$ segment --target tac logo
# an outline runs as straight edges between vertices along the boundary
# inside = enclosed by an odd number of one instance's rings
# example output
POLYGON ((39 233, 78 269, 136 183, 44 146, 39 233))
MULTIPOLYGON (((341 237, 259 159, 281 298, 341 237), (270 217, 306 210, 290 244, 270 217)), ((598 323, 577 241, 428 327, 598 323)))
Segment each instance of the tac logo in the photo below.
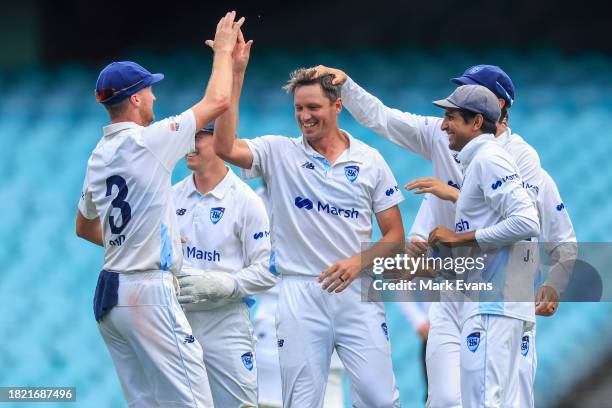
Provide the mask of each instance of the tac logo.
POLYGON ((388 197, 392 195, 397 191, 399 191, 399 187, 397 185, 390 188, 385 191, 386 196, 388 196, 388 197))
POLYGON ((299 167, 311 170, 314 170, 315 168, 314 164, 311 162, 307 161, 299 167))
POLYGON ((295 203, 296 207, 301 208, 299 209, 303 208, 307 210, 312 210, 313 208, 313 203, 310 199, 297 196, 295 199, 295 203))
POLYGON ((459 185, 455 183, 451 180, 449 180, 447 184, 452 187, 456 188, 456 189, 460 190, 460 189, 459 185))
POLYGON ((277 344, 279 348, 282 348, 284 345, 284 339, 278 339, 277 344))
POLYGON ((176 132, 178 132, 180 129, 180 124, 177 122, 171 122, 170 125, 170 130, 176 132))
POLYGON ((345 175, 350 182, 354 182, 358 177, 359 173, 359 166, 352 165, 350 166, 346 166, 344 167, 345 175))
POLYGON ((187 335, 189 336, 185 336, 184 343, 185 344, 189 343, 193 343, 195 340, 194 336, 192 335, 187 335))
POLYGON ((262 231, 255 233, 253 236, 254 239, 256 240, 260 239, 264 237, 268 237, 270 235, 269 232, 270 231, 262 231))
POLYGON ((176 210, 176 215, 178 216, 182 216, 186 213, 186 209, 185 208, 181 208, 176 210))
POLYGON ((502 184, 508 181, 514 180, 519 178, 518 174, 514 173, 516 174, 509 175, 502 178, 498 180, 494 183, 491 186, 493 190, 495 190, 502 186, 502 184))
POLYGON ((461 219, 460 220, 460 221, 456 223, 455 228, 455 232, 461 232, 468 231, 470 228, 469 222, 467 220, 461 219))
POLYGON ((251 372, 254 366, 253 361, 253 353, 251 352, 246 352, 248 353, 244 353, 241 357, 241 359, 245 367, 251 372))
POLYGON ((384 322, 381 324, 381 328, 388 342, 389 338, 388 333, 388 328, 386 322, 384 322))
POLYGON ((458 160, 457 156, 458 158, 458 153, 453 153, 452 155, 454 160, 457 164, 461 164, 462 163, 458 160))
POLYGON ((524 336, 522 337, 521 348, 521 353, 524 358, 528 353, 529 349, 529 336, 524 336))
POLYGON ((474 332, 467 336, 466 342, 468 349, 472 352, 476 352, 480 342, 480 332, 474 332))
POLYGON ((214 207, 216 208, 211 208, 210 213, 210 219, 213 224, 217 224, 222 218, 226 209, 223 207, 214 207))
POLYGON ((557 211, 562 211, 565 207, 564 203, 561 203, 556 206, 557 211))

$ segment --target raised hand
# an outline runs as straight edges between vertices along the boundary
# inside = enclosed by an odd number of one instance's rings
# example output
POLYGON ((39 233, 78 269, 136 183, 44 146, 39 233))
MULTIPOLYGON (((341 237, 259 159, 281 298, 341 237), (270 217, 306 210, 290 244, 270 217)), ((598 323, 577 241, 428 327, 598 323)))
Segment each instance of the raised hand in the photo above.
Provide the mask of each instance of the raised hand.
POLYGON ((244 16, 237 21, 235 21, 236 15, 236 11, 231 11, 221 18, 217 26, 214 40, 207 40, 206 44, 212 48, 213 48, 214 52, 233 52, 235 47, 240 29, 245 20, 244 16))
POLYGON ((247 42, 246 43, 241 29, 238 33, 237 41, 234 48, 232 56, 233 56, 233 69, 234 73, 241 74, 245 72, 247 67, 250 55, 250 50, 253 43, 253 39, 247 42))
POLYGON ((345 72, 338 69, 328 67, 321 65, 319 65, 314 68, 316 73, 316 78, 326 75, 332 75, 335 77, 332 81, 332 85, 342 85, 346 81, 348 77, 345 72))
POLYGON ((435 177, 425 177, 413 180, 405 185, 405 188, 410 191, 416 189, 415 194, 431 193, 441 199, 453 202, 456 202, 459 196, 459 190, 456 188, 444 183, 435 177))

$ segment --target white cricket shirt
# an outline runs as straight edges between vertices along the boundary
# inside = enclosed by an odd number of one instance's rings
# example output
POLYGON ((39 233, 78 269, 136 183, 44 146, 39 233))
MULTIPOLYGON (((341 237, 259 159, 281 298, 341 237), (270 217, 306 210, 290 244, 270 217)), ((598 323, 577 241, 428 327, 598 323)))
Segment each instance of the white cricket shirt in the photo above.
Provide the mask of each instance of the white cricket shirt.
MULTIPOLYGON (((468 252, 471 257, 486 256, 486 267, 479 273, 472 273, 469 280, 473 282, 493 282, 494 291, 478 291, 478 301, 464 303, 462 307, 462 319, 464 320, 476 314, 492 314, 503 315, 529 321, 535 321, 533 302, 527 300, 533 296, 533 284, 535 276, 534 260, 524 261, 525 265, 521 264, 524 255, 521 246, 515 244, 539 235, 539 222, 537 210, 527 191, 523 187, 518 168, 511 157, 495 139, 492 134, 483 134, 471 140, 458 155, 464 175, 461 192, 457 202, 455 218, 455 232, 463 233, 476 230, 476 238, 479 248, 468 252), (519 299, 523 302, 508 301, 508 299, 519 299)), ((466 252, 465 248, 459 248, 457 252, 466 252)))
POLYGON ((344 132, 349 137, 349 146, 332 165, 306 142, 303 137, 291 138, 280 136, 264 136, 253 139, 245 139, 254 156, 252 168, 244 171, 245 176, 250 178, 261 176, 265 179, 269 196, 272 232, 272 253, 270 266, 282 274, 317 276, 335 262, 363 251, 362 244, 372 242, 372 216, 396 205, 404 199, 391 170, 378 151, 344 132))
POLYGON ((195 117, 190 109, 180 115, 167 118, 144 127, 132 122, 115 123, 104 127, 104 135, 90 156, 78 208, 84 218, 93 219, 99 217, 102 224, 104 247, 104 270, 118 272, 128 272, 158 270, 179 271, 182 265, 181 245, 172 192, 171 174, 177 162, 186 154, 195 148, 195 117))
MULTIPOLYGON (((341 89, 343 104, 355 119, 361 124, 388 140, 417 154, 427 160, 431 161, 435 177, 452 186, 460 188, 462 176, 457 157, 458 152, 449 149, 448 135, 441 128, 442 118, 416 115, 387 107, 380 100, 363 89, 349 77, 341 89)), ((421 235, 423 230, 428 230, 426 237, 435 226, 442 225, 452 230, 454 225, 455 204, 449 201, 442 200, 432 195, 427 198, 430 212, 434 216, 431 221, 419 221, 419 231, 414 231, 416 235, 421 235)))
POLYGON ((270 236, 268 216, 262 201, 252 189, 235 175, 229 168, 226 176, 209 192, 204 195, 197 191, 191 174, 174 186, 174 197, 181 235, 186 241, 183 245, 183 254, 192 266, 201 270, 229 272, 240 276, 246 296, 253 294, 264 288, 272 287, 278 278, 268 269, 270 253, 270 236))

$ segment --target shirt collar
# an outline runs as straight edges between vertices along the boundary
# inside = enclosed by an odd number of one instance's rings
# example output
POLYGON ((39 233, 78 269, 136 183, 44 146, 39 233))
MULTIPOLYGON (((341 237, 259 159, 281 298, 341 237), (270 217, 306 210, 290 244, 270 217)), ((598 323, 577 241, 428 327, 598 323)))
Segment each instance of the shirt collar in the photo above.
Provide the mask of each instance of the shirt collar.
POLYGON ((109 125, 103 127, 103 133, 105 137, 110 136, 121 131, 129 129, 133 129, 141 127, 141 126, 135 123, 136 122, 123 122, 113 123, 109 125))
POLYGON ((216 198, 220 200, 224 198, 228 191, 234 186, 236 179, 234 172, 229 167, 225 167, 228 169, 227 173, 223 179, 209 192, 205 194, 201 194, 197 189, 195 185, 194 178, 193 174, 189 177, 187 185, 187 196, 191 196, 193 194, 204 196, 211 195, 216 198))
POLYGON ((459 153, 457 157, 461 164, 464 169, 468 166, 477 153, 483 145, 490 141, 494 141, 496 137, 492 134, 481 134, 468 142, 459 153))
POLYGON ((510 140, 512 133, 510 128, 508 126, 505 131, 500 135, 497 137, 496 138, 497 142, 501 144, 503 146, 507 145, 510 141, 510 140))
MULTIPOLYGON (((349 145, 347 149, 343 151, 334 164, 345 162, 353 162, 364 163, 367 155, 363 142, 356 139, 346 131, 342 129, 339 130, 346 135, 349 141, 349 145)), ((303 135, 298 142, 306 154, 314 158, 321 158, 326 159, 322 155, 312 148, 312 147, 307 141, 303 135)))

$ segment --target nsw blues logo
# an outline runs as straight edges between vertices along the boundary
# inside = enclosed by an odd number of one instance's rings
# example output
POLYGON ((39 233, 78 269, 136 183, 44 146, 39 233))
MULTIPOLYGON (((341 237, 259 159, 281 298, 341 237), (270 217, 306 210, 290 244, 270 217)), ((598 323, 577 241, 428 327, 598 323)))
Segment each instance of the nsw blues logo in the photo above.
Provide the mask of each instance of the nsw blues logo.
POLYGON ((350 182, 354 182, 358 177, 359 173, 359 166, 352 165, 350 166, 346 166, 344 167, 345 175, 350 182))
POLYGON ((466 342, 468 349, 472 352, 476 352, 479 346, 480 340, 480 332, 474 332, 467 336, 466 342))
POLYGON ((252 371, 254 367, 253 358, 253 353, 251 352, 246 352, 248 353, 244 353, 241 357, 241 359, 246 368, 250 371, 252 371))
POLYGON ((524 358, 528 353, 529 349, 529 336, 524 336, 522 337, 521 348, 521 353, 524 358))
POLYGON ((210 213, 210 219, 213 224, 217 224, 222 218, 226 209, 223 207, 214 207, 216 208, 211 208, 210 213))
POLYGON ((381 324, 381 328, 388 342, 389 338, 388 333, 388 328, 386 322, 384 322, 381 324))

